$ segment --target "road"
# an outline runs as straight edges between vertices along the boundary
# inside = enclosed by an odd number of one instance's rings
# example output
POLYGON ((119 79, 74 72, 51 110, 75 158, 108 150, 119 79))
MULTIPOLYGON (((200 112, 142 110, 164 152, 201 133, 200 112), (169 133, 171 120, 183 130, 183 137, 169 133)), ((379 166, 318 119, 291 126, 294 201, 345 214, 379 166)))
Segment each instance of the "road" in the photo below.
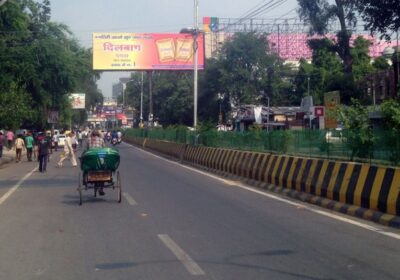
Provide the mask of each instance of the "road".
POLYGON ((36 163, 30 162, 14 163, 0 169, 0 279, 86 279, 132 279, 155 280, 208 279, 212 280, 277 279, 400 279, 400 231, 338 214, 313 206, 262 192, 235 182, 226 181, 150 154, 123 143, 118 147, 122 156, 120 169, 124 196, 121 204, 116 203, 116 192, 108 188, 104 197, 94 198, 91 192, 84 192, 84 204, 79 207, 77 187, 79 169, 71 167, 68 161, 62 169, 54 166, 59 153, 53 154, 47 173, 35 172, 36 163))

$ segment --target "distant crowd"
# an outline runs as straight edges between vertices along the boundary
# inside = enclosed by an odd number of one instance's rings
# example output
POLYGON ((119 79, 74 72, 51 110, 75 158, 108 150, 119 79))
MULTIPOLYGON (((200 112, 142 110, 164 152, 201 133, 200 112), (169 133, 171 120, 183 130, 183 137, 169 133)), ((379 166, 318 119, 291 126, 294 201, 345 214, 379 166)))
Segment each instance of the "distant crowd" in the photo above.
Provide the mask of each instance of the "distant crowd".
POLYGON ((95 130, 82 130, 70 131, 66 130, 62 132, 58 130, 48 131, 40 131, 18 130, 14 132, 11 130, 6 131, 0 130, 0 159, 2 158, 4 149, 15 150, 15 161, 18 163, 22 161, 22 154, 23 150, 26 150, 27 161, 37 160, 39 163, 39 172, 45 172, 47 163, 49 160, 49 155, 61 148, 63 148, 57 166, 61 167, 65 159, 70 159, 72 166, 77 166, 77 163, 75 153, 78 147, 82 147, 87 142, 87 148, 98 147, 105 147, 107 142, 113 145, 120 143, 122 138, 122 132, 118 130, 109 131, 95 130))

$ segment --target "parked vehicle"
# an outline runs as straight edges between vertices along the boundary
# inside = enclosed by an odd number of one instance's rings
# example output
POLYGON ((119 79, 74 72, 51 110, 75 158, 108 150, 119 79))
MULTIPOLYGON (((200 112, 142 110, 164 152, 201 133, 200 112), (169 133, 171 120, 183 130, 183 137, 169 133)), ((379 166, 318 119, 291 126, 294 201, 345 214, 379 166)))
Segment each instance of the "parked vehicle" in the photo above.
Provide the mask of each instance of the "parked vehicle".
POLYGON ((58 147, 64 147, 66 136, 63 134, 59 134, 58 137, 58 147))
POLYGON ((337 128, 337 129, 327 131, 325 135, 326 142, 329 143, 341 143, 345 140, 342 133, 342 129, 341 128, 337 128))

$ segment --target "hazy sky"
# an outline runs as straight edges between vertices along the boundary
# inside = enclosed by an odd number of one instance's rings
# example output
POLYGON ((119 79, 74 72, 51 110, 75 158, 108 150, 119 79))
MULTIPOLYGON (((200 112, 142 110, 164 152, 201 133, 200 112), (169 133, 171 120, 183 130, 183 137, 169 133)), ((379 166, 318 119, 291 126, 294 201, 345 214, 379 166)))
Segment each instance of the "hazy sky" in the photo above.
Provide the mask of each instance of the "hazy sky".
MULTIPOLYGON (((51 0, 51 7, 52 21, 64 23, 69 26, 72 31, 84 47, 91 47, 92 43, 92 32, 133 32, 137 33, 148 32, 154 33, 175 32, 179 32, 180 28, 193 26, 194 18, 194 0, 83 0, 51 0)), ((201 24, 203 16, 213 16, 223 18, 239 18, 255 7, 270 1, 252 0, 199 0, 199 24, 201 24)), ((131 72, 104 72, 98 84, 99 87, 105 96, 111 96, 112 84, 118 82, 119 77, 128 77, 131 72)), ((259 18, 275 18, 285 14, 297 6, 297 0, 273 0, 283 4, 257 17, 259 18)), ((289 15, 295 15, 294 11, 289 15)))

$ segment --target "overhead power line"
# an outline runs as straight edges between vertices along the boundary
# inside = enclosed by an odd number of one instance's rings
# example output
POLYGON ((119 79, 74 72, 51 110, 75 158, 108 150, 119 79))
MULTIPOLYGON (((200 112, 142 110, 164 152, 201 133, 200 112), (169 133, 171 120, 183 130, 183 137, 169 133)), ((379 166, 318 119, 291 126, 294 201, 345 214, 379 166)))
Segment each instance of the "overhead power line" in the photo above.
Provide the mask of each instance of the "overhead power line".
POLYGON ((285 3, 288 0, 271 0, 267 1, 263 1, 264 3, 265 4, 260 3, 255 6, 255 7, 251 9, 245 14, 236 21, 227 26, 222 30, 226 31, 231 26, 233 26, 241 23, 244 21, 254 18, 259 15, 262 14, 268 10, 271 10, 285 3))

